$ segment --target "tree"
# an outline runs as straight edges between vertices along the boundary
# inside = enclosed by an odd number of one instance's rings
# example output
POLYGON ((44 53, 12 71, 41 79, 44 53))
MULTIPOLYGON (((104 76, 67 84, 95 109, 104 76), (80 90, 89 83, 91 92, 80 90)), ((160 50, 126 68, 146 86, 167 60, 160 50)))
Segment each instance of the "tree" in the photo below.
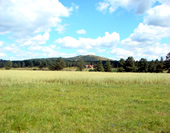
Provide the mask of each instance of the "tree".
POLYGON ((111 69, 111 65, 109 60, 108 59, 104 67, 104 71, 107 72, 111 72, 112 70, 111 69))
POLYGON ((170 52, 169 52, 166 57, 167 58, 165 59, 170 61, 170 52))
POLYGON ((156 60, 156 72, 161 73, 159 72, 163 72, 164 66, 163 58, 161 58, 161 61, 156 60))
POLYGON ((44 65, 40 60, 39 62, 39 66, 38 66, 41 70, 44 66, 44 65))
POLYGON ((54 62, 49 62, 48 68, 50 69, 48 70, 62 70, 65 66, 66 65, 63 59, 61 58, 60 58, 54 62))
POLYGON ((101 60, 98 61, 100 62, 98 62, 96 67, 96 71, 103 72, 104 72, 104 70, 103 65, 101 60))
POLYGON ((61 58, 59 58, 59 64, 61 65, 61 69, 60 70, 64 69, 64 68, 66 65, 65 61, 61 58))
POLYGON ((28 63, 27 66, 29 67, 33 67, 33 64, 32 60, 30 60, 26 63, 28 63))
POLYGON ((5 66, 3 60, 0 60, 0 68, 3 68, 5 66))
POLYGON ((16 68, 18 67, 18 64, 16 63, 14 63, 13 67, 16 68))
POLYGON ((54 70, 52 71, 57 70, 56 67, 56 63, 51 61, 48 63, 48 69, 50 70, 54 70))
POLYGON ((124 72, 125 71, 124 67, 125 69, 125 61, 122 57, 119 62, 120 66, 118 70, 118 72, 124 72))
POLYGON ((84 64, 85 66, 84 61, 82 58, 80 58, 78 66, 78 70, 81 71, 84 69, 84 64))
POLYGON ((156 72, 156 65, 154 61, 152 60, 149 64, 149 66, 148 71, 154 73, 152 72, 156 72))
POLYGON ((13 62, 9 61, 5 63, 5 69, 7 70, 11 69, 12 65, 12 63, 13 62))
POLYGON ((22 65, 22 67, 25 67, 25 62, 23 60, 22 65))
POLYGON ((124 67, 125 63, 125 61, 122 57, 119 62, 120 63, 120 67, 124 67))
POLYGON ((136 71, 135 62, 133 57, 128 57, 125 62, 125 71, 128 72, 135 72, 136 71))
POLYGON ((141 58, 139 62, 138 71, 141 72, 148 72, 148 63, 146 59, 142 58, 141 58))
POLYGON ((166 60, 164 62, 164 69, 169 71, 167 72, 170 73, 170 52, 169 52, 166 57, 166 60))

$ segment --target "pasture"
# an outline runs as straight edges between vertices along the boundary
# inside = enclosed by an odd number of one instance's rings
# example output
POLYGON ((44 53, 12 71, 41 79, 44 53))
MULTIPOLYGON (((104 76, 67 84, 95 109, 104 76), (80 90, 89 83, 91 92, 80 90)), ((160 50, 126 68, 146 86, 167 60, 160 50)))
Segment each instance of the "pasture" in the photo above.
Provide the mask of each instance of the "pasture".
POLYGON ((0 132, 43 132, 61 132, 65 133, 76 132, 102 133, 109 132, 156 132, 170 132, 169 124, 170 116, 170 75, 165 73, 158 74, 144 73, 108 73, 86 72, 44 71, 36 71, 0 70, 0 132))

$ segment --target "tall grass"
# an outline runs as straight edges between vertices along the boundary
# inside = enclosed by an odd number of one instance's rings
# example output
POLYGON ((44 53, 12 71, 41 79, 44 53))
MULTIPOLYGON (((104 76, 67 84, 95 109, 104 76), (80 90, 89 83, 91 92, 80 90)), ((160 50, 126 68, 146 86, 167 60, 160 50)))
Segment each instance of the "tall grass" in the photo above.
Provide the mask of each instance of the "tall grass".
POLYGON ((169 121, 170 117, 169 110, 170 78, 169 74, 134 73, 115 73, 67 72, 45 71, 17 71, 9 70, 11 71, 0 70, 0 132, 79 132, 100 132, 98 133, 107 132, 169 132, 169 121))
POLYGON ((34 83, 38 84, 55 83, 70 85, 71 84, 98 84, 102 85, 115 84, 162 84, 170 84, 170 75, 163 73, 165 74, 139 73, 102 73, 90 72, 92 73, 86 72, 69 72, 43 71, 0 71, 0 83, 1 85, 18 84, 23 84, 34 83))

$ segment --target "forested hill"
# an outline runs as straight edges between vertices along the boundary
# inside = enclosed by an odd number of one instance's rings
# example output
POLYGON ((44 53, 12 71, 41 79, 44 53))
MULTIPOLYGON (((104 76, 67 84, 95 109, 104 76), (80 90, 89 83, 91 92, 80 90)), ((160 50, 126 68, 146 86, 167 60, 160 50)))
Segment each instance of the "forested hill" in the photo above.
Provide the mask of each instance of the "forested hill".
POLYGON ((87 61, 97 61, 101 60, 102 61, 108 61, 106 60, 114 61, 112 60, 104 57, 92 55, 82 55, 84 56, 81 55, 79 56, 68 58, 62 58, 66 61, 80 61, 78 60, 82 59, 86 62, 87 61))
MULTIPOLYGON (((113 67, 118 67, 118 61, 109 59, 104 57, 92 55, 81 55, 79 56, 67 58, 62 58, 65 62, 66 63, 66 67, 75 67, 75 66, 77 67, 80 60, 80 58, 81 60, 82 58, 85 63, 86 64, 93 65, 98 64, 96 63, 100 60, 104 63, 108 60, 110 60, 113 67)), ((29 59, 24 60, 16 61, 18 60, 12 61, 12 66, 17 68, 18 67, 37 67, 41 66, 46 67, 52 62, 55 62, 59 60, 60 58, 55 57, 53 58, 45 58, 29 59)), ((4 67, 6 62, 8 61, 6 60, 0 60, 0 68, 4 67)))
MULTIPOLYGON (((84 59, 82 60, 86 62, 93 61, 95 62, 100 60, 103 61, 108 61, 106 60, 114 61, 111 59, 99 56, 91 55, 80 55, 78 56, 67 58, 58 57, 48 58, 44 58, 30 59, 22 60, 18 61, 16 60, 11 62, 15 62, 30 61, 55 61, 60 58, 64 59, 64 61, 78 62, 80 59, 84 59)), ((2 62, 6 62, 9 60, 3 60, 1 59, 0 61, 2 62)))

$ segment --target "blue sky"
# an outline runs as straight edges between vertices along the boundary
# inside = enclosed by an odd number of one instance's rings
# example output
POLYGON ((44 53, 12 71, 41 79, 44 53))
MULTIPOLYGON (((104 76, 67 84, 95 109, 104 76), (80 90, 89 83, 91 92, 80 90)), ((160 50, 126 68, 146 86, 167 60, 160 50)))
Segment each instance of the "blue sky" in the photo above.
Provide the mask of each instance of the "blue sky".
POLYGON ((170 50, 170 0, 42 0, 0 0, 0 59, 15 60, 19 60, 35 58, 62 57, 70 57, 80 55, 86 55, 90 54, 107 57, 116 60, 123 58, 125 59, 129 56, 133 56, 137 61, 141 58, 147 58, 148 60, 159 59, 161 56, 165 58, 165 57, 170 50))

